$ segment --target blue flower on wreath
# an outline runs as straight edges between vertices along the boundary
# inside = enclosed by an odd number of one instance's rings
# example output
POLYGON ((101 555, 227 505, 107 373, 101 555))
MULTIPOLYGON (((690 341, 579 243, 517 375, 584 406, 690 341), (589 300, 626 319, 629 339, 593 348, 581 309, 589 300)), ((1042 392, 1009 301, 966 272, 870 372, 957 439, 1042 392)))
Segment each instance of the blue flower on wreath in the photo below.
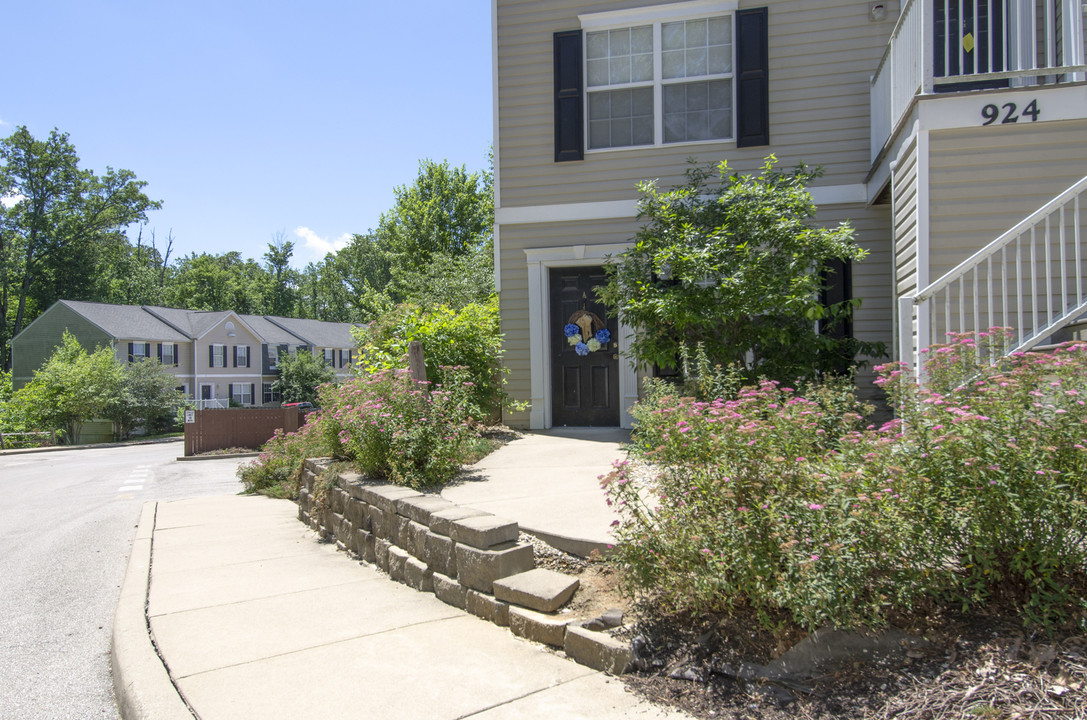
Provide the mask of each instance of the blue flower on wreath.
POLYGON ((611 332, 605 328, 598 331, 595 335, 595 339, 602 345, 607 344, 611 339, 611 332))
POLYGON ((575 350, 578 355, 583 356, 588 355, 590 351, 586 343, 582 342, 578 342, 575 346, 575 350))
POLYGON ((580 334, 581 330, 579 326, 573 323, 569 323, 564 326, 564 333, 566 337, 569 337, 580 334))

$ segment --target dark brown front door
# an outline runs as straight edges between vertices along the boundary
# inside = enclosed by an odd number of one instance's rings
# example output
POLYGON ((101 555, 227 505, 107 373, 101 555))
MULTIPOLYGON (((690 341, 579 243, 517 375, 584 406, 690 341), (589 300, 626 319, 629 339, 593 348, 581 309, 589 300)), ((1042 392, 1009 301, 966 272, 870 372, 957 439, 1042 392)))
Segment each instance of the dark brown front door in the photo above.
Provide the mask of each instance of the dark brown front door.
POLYGON ((552 416, 552 426, 619 426, 619 392, 618 325, 616 319, 607 317, 605 308, 597 301, 595 288, 607 282, 602 267, 582 268, 551 268, 549 277, 552 416), (580 355, 576 345, 571 343, 564 329, 568 324, 581 322, 578 334, 585 345, 580 355), (587 350, 597 345, 589 342, 601 328, 611 337, 596 350, 587 350))

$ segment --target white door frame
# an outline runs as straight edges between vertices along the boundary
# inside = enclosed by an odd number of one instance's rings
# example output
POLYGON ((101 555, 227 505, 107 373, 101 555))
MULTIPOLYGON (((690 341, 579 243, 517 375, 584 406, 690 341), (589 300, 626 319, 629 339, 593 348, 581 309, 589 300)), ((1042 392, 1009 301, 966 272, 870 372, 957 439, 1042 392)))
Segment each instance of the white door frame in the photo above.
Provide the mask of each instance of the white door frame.
MULTIPOLYGON (((550 342, 552 326, 550 315, 549 270, 554 267, 581 267, 605 265, 610 257, 616 256, 632 246, 628 243, 616 244, 588 245, 525 249, 528 277, 531 400, 530 429, 548 429, 552 427, 550 342)), ((633 331, 620 317, 618 325, 620 426, 624 428, 632 427, 630 408, 638 397, 637 372, 631 359, 630 350, 633 331)))

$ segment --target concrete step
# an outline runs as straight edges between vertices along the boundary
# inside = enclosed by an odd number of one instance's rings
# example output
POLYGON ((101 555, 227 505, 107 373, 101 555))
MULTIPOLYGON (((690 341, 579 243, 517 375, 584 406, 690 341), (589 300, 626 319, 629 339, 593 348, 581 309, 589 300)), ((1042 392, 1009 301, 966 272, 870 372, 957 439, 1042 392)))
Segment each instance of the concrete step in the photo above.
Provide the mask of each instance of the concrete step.
POLYGON ((493 592, 497 599, 544 613, 556 611, 571 598, 579 586, 579 579, 554 571, 543 568, 537 568, 493 581, 493 592))

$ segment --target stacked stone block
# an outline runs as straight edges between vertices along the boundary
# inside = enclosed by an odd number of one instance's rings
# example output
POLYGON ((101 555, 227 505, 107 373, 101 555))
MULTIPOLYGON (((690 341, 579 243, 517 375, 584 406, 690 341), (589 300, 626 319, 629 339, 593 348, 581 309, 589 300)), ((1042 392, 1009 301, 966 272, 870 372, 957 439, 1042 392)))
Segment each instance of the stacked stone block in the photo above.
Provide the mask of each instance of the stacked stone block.
POLYGON ((578 586, 578 579, 536 567, 532 546, 518 541, 518 524, 472 508, 461 507, 438 496, 424 494, 401 486, 370 483, 356 473, 340 473, 330 485, 317 482, 330 461, 313 458, 305 462, 298 502, 300 519, 342 549, 385 571, 392 579, 423 592, 433 592, 441 601, 511 630, 518 636, 564 649, 569 656, 583 664, 614 673, 624 672, 630 664, 630 648, 602 633, 589 632, 569 618, 553 614, 572 597, 578 586))

